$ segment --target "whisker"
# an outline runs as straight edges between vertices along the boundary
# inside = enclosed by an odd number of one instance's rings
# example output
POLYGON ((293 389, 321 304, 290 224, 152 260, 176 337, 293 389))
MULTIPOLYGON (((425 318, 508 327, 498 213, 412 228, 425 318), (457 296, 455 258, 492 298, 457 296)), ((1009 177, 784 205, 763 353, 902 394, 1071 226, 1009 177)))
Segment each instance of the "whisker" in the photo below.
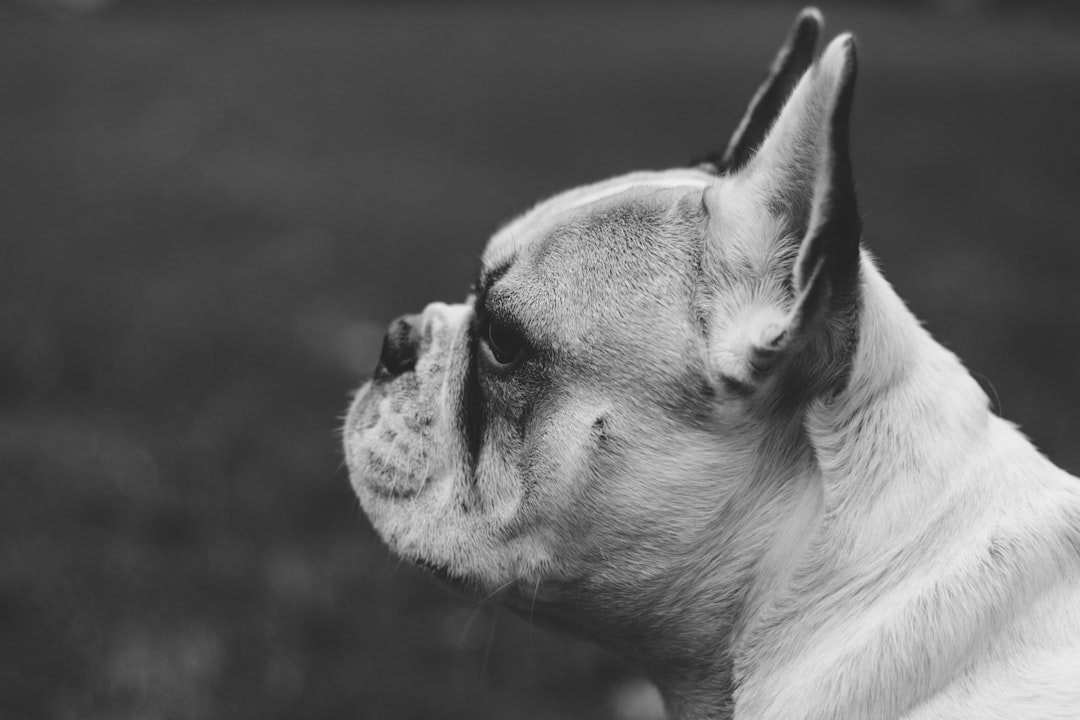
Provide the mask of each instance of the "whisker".
POLYGON ((458 636, 456 643, 459 653, 459 660, 460 658, 460 654, 463 648, 465 636, 471 628, 477 618, 485 611, 487 606, 475 606, 468 619, 464 624, 458 636))
POLYGON ((497 624, 498 615, 495 612, 492 616, 492 620, 482 662, 480 677, 477 688, 482 687, 483 683, 486 678, 489 659, 497 624))
POLYGON ((489 600, 503 590, 520 580, 520 578, 513 578, 501 585, 477 602, 477 604, 482 604, 489 600))
POLYGON ((536 679, 537 661, 535 643, 535 626, 533 620, 533 616, 540 578, 539 574, 534 584, 534 588, 531 599, 528 619, 529 629, 530 659, 530 677, 532 683, 535 687, 536 679))

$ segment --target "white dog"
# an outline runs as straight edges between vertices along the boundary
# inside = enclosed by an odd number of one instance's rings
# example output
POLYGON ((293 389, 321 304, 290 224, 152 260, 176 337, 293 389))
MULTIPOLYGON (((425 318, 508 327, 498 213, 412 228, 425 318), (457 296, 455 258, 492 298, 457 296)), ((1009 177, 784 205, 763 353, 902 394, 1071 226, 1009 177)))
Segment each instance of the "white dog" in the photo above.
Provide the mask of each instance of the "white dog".
POLYGON ((654 679, 673 718, 1080 719, 1080 482, 1047 461, 1013 426, 991 413, 987 399, 957 358, 932 339, 902 303, 862 248, 847 135, 857 65, 853 37, 839 36, 814 60, 821 15, 802 12, 727 150, 695 168, 635 173, 567 192, 543 202, 496 234, 487 247, 478 284, 461 305, 434 304, 391 325, 374 379, 359 391, 345 424, 344 441, 353 483, 368 517, 391 548, 463 589, 496 596, 513 607, 594 639, 638 663, 654 679))

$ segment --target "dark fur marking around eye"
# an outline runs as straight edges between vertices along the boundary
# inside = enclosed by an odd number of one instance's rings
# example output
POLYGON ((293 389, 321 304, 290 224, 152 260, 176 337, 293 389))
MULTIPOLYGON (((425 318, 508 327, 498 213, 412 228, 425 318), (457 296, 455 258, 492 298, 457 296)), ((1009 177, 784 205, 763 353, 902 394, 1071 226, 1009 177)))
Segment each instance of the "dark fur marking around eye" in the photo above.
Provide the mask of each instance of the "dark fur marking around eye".
POLYGON ((478 341, 477 324, 474 318, 467 331, 468 335, 467 342, 468 354, 466 371, 463 377, 461 412, 461 424, 465 437, 469 463, 474 477, 480 453, 484 428, 482 389, 479 384, 478 371, 478 341))
POLYGON ((493 268, 484 267, 472 287, 474 308, 473 317, 467 329, 467 368, 462 381, 461 425, 465 438, 469 464, 474 478, 484 436, 484 402, 478 374, 478 359, 480 335, 479 331, 485 319, 487 295, 491 287, 508 272, 515 258, 511 257, 493 268))
MULTIPOLYGON (((484 267, 472 287, 472 291, 477 297, 479 301, 485 299, 487 293, 493 285, 499 281, 508 272, 512 265, 515 258, 511 257, 498 265, 491 267, 484 267)), ((478 301, 478 307, 481 305, 478 301)))

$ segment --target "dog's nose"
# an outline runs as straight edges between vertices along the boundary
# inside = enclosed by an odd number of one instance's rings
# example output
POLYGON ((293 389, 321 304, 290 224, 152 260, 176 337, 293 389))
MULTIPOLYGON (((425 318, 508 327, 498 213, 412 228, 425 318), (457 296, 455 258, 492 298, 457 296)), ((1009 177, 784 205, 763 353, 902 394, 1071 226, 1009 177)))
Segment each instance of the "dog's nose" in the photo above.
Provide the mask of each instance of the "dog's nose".
POLYGON ((391 322, 384 338, 379 361, 376 367, 375 378, 388 378, 397 376, 414 368, 417 360, 419 346, 418 315, 404 315, 391 322))

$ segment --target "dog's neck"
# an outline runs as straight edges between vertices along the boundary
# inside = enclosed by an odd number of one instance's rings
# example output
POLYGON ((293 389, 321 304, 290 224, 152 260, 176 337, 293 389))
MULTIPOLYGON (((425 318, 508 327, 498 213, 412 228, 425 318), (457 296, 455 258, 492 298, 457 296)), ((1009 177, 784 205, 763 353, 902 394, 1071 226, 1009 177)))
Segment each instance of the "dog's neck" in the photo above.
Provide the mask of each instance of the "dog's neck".
MULTIPOLYGON (((714 684, 658 678, 679 720, 722 717, 736 707, 739 717, 768 717, 781 708, 779 688, 794 688, 782 702, 799 698, 799 683, 836 682, 837 705, 820 709, 822 718, 845 707, 841 701, 876 689, 843 687, 841 658, 824 657, 830 652, 843 653, 843 647, 830 647, 844 622, 863 623, 847 631, 883 632, 865 618, 865 609, 904 581, 904 576, 922 560, 930 561, 937 549, 922 543, 924 532, 950 508, 940 498, 966 493, 951 467, 985 440, 988 423, 1001 423, 991 414, 986 396, 957 358, 929 336, 869 260, 864 259, 859 345, 847 388, 833 399, 815 401, 804 411, 803 437, 813 456, 813 468, 794 480, 796 490, 784 497, 785 513, 770 513, 760 558, 733 625, 717 628, 727 640, 723 649, 704 660, 717 676, 714 684), (775 671, 797 666, 805 676, 807 656, 820 655, 820 677, 779 677, 775 671), (770 668, 770 677, 759 677, 758 668, 770 668), (733 698, 717 695, 735 687, 733 698)), ((1033 463, 1040 456, 1028 445, 1033 463)), ((908 633, 917 642, 919 631, 908 633)))
POLYGON ((916 481, 949 482, 934 467, 939 460, 952 463, 965 446, 984 436, 991 415, 988 398, 957 357, 934 340, 902 302, 870 261, 863 259, 863 297, 858 344, 847 389, 834 398, 816 400, 807 410, 805 426, 824 482, 826 514, 864 512, 874 503, 874 499, 904 479, 904 494, 910 496, 916 481))

